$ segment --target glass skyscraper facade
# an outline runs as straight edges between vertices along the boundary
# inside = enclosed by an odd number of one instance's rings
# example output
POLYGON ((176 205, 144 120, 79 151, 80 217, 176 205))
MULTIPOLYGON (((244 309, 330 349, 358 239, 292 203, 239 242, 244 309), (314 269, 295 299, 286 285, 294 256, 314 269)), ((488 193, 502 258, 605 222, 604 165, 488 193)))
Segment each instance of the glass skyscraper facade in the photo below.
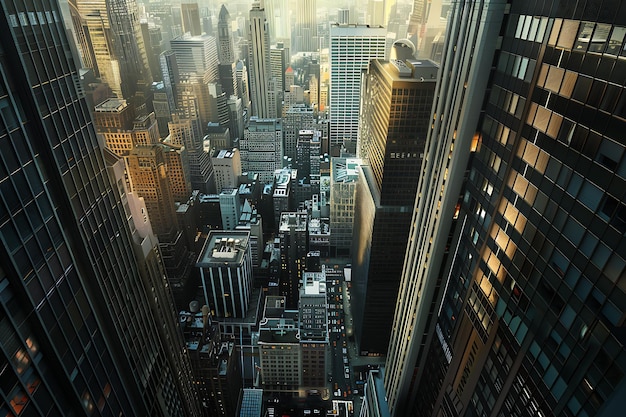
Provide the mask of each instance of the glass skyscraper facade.
POLYGON ((172 299, 159 266, 159 254, 152 251, 150 264, 137 264, 123 186, 111 182, 85 99, 76 90, 77 75, 58 3, 47 0, 0 1, 0 240, 0 411, 2 415, 39 416, 151 416, 198 415, 198 407, 190 384, 188 360, 184 360, 181 337, 177 332, 172 299))
POLYGON ((415 217, 394 324, 385 380, 392 415, 499 416, 610 416, 622 414, 626 399, 624 322, 626 306, 626 203, 626 162, 624 132, 626 128, 626 62, 625 57, 626 5, 618 1, 572 3, 556 1, 512 1, 459 2, 451 11, 438 94, 433 111, 433 127, 426 147, 432 146, 422 169, 433 173, 440 197, 430 199, 428 183, 419 187, 415 217), (439 199, 442 223, 456 222, 450 241, 441 246, 451 228, 437 228, 419 216, 439 199), (481 106, 468 108, 465 93, 481 94, 477 74, 488 80, 481 106), (453 171, 449 161, 472 151, 467 171, 453 171), (438 141, 450 116, 454 141, 438 141), (470 121, 460 123, 471 112, 477 120, 473 135, 470 121), (467 176, 463 189, 454 183, 467 176))

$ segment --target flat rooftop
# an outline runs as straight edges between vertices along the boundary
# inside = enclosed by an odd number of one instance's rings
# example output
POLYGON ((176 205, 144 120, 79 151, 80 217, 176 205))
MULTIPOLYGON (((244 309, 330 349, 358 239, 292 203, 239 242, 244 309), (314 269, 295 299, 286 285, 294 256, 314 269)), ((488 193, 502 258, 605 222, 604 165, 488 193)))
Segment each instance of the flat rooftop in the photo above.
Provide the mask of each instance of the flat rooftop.
POLYGON ((215 267, 224 266, 224 264, 240 264, 243 259, 249 243, 250 232, 245 231, 210 231, 204 246, 197 260, 196 267, 215 267))

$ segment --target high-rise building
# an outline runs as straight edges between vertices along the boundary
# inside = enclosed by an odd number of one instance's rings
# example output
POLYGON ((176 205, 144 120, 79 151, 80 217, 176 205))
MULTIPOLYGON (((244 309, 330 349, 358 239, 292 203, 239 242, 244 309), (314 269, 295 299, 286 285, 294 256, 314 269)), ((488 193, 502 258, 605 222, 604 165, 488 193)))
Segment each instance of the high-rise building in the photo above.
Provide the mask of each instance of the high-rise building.
POLYGON ((259 335, 258 342, 260 353, 260 374, 261 384, 266 392, 287 393, 293 395, 298 392, 302 378, 302 365, 298 324, 298 310, 285 310, 285 298, 278 296, 268 296, 266 300, 263 318, 259 324, 259 335))
POLYGON ((305 266, 306 256, 308 252, 308 214, 305 212, 282 212, 278 226, 278 233, 280 238, 281 258, 281 272, 280 287, 281 295, 286 296, 286 306, 293 309, 297 308, 299 296, 299 285, 305 270, 305 266))
POLYGON ((387 33, 383 27, 350 24, 346 25, 332 24, 330 32, 330 146, 336 148, 341 147, 346 140, 356 142, 358 129, 360 91, 362 71, 366 69, 371 59, 385 59, 385 41, 387 33))
POLYGON ((617 1, 604 3, 602 11, 584 4, 538 3, 515 1, 457 2, 451 8, 431 129, 427 142, 428 161, 424 163, 390 345, 384 382, 392 415, 525 415, 602 416, 619 415, 624 406, 625 343, 621 328, 624 315, 626 207, 623 194, 626 184, 624 87, 626 62, 622 56, 626 29, 626 5, 617 1))
POLYGON ((168 175, 162 145, 143 145, 135 146, 125 158, 131 187, 131 191, 144 199, 154 232, 158 235, 167 235, 177 228, 174 201, 167 176, 168 175))
POLYGON ((317 192, 319 192, 320 158, 321 140, 321 131, 311 130, 306 130, 300 130, 298 134, 298 141, 295 165, 298 171, 299 179, 306 178, 310 181, 312 177, 318 181, 318 185, 317 192))
MULTIPOLYGON (((227 417, 236 415, 237 405, 242 387, 241 368, 233 334, 222 334, 219 324, 211 318, 208 306, 204 305, 198 312, 184 311, 180 313, 180 322, 187 348, 191 358, 191 365, 194 381, 204 405, 203 416, 210 417, 227 417)), ((200 304, 196 301, 192 301, 189 306, 194 310, 200 304)))
POLYGON ((283 134, 282 123, 280 119, 260 119, 253 116, 244 132, 244 136, 240 143, 240 148, 242 165, 242 169, 245 173, 249 171, 259 174, 259 181, 265 183, 273 181, 274 177, 274 171, 282 167, 283 151, 283 134))
POLYGON ((184 146, 187 153, 189 172, 189 179, 191 183, 192 190, 198 190, 202 193, 211 193, 215 192, 215 182, 213 170, 211 163, 210 155, 203 150, 203 143, 201 133, 201 126, 198 118, 182 118, 177 115, 173 115, 172 122, 168 123, 169 131, 168 139, 173 146, 184 146))
POLYGON ((354 253, 365 254, 352 262, 355 273, 352 302, 356 338, 361 354, 385 354, 388 346, 389 324, 393 319, 410 224, 426 137, 431 123, 430 116, 438 68, 432 61, 410 59, 372 60, 364 76, 361 103, 361 114, 357 156, 368 163, 372 176, 366 175, 362 192, 357 194, 355 209, 354 253), (374 212, 370 214, 371 207, 360 203, 359 199, 374 201, 374 212))
POLYGON ((298 305, 301 355, 302 367, 302 388, 320 390, 325 388, 327 375, 326 376, 327 351, 329 343, 328 318, 326 284, 326 278, 325 269, 320 272, 303 272, 298 305))
POLYGON ((87 58, 84 62, 91 61, 97 76, 111 88, 118 98, 130 99, 137 92, 140 85, 148 86, 153 82, 140 25, 136 0, 125 0, 113 2, 108 2, 104 0, 73 0, 72 2, 82 19, 83 27, 74 29, 78 32, 88 32, 89 36, 85 43, 81 44, 83 53, 87 58), (90 51, 86 53, 88 47, 90 51))
POLYGON ((279 42, 270 47, 270 58, 272 77, 276 79, 277 85, 281 92, 289 89, 286 87, 285 72, 290 64, 290 51, 288 47, 285 47, 283 42, 279 42))
POLYGON ((316 0, 298 0, 297 5, 296 20, 294 30, 294 38, 292 39, 294 52, 316 52, 319 48, 318 44, 317 25, 317 4, 316 0))
POLYGON ((296 151, 298 140, 298 134, 300 130, 313 130, 316 126, 312 108, 303 104, 296 104, 290 106, 283 116, 284 140, 284 154, 294 162, 296 159, 296 151))
POLYGON ((292 211, 295 205, 293 201, 296 187, 297 177, 297 170, 286 167, 275 171, 272 187, 272 206, 274 215, 273 218, 274 224, 279 225, 280 223, 281 216, 283 212, 292 211))
POLYGON ((268 94, 270 90, 271 71, 270 62, 270 38, 269 31, 265 16, 265 11, 260 2, 254 1, 250 13, 250 22, 248 35, 249 39, 248 68, 250 80, 250 96, 252 104, 252 115, 262 118, 272 118, 276 117, 276 110, 275 106, 270 106, 268 99, 268 94))
POLYGON ((202 35, 202 30, 200 18, 200 11, 197 2, 191 2, 187 3, 183 2, 180 4, 181 10, 182 24, 183 32, 189 33, 193 36, 197 36, 202 35))
POLYGON ((170 41, 171 49, 176 55, 177 68, 180 75, 186 74, 194 82, 199 82, 204 84, 218 81, 218 51, 215 37, 205 34, 194 36, 187 33, 182 36, 170 41))
POLYGON ((330 241, 331 251, 338 256, 349 256, 351 251, 352 246, 354 217, 357 186, 361 176, 359 165, 363 162, 354 158, 332 158, 331 162, 330 189, 330 224, 331 232, 330 241))
POLYGON ((290 45, 291 33, 290 13, 291 9, 288 0, 264 0, 264 6, 266 11, 266 15, 270 32, 270 39, 271 43, 282 42, 287 45, 290 45))
POLYGON ((169 50, 161 53, 159 60, 163 81, 165 91, 167 95, 169 107, 169 112, 168 116, 175 112, 178 94, 177 86, 181 80, 175 51, 169 50))
POLYGON ((238 187, 238 177, 242 174, 240 153, 238 148, 233 148, 231 149, 216 149, 211 157, 216 183, 217 192, 220 193, 225 188, 233 189, 238 187))
POLYGON ((169 291, 166 287, 153 239, 144 234, 145 241, 135 228, 123 189, 123 180, 111 181, 84 96, 78 94, 75 82, 78 76, 69 46, 59 4, 55 1, 40 2, 1 2, 0 103, 2 110, 0 137, 2 149, 0 232, 2 256, 0 262, 0 326, 2 330, 0 355, 3 359, 1 408, 6 415, 84 415, 173 416, 199 415, 200 405, 196 400, 195 388, 191 386, 189 360, 183 351, 169 291), (56 93, 61 91, 68 100, 58 100, 56 93))
POLYGON ((224 318, 232 317, 237 318, 244 318, 249 308, 249 302, 252 291, 252 263, 249 244, 249 231, 210 231, 203 248, 198 257, 196 265, 199 269, 206 304, 210 306, 212 316, 224 318))
POLYGON ((238 188, 224 188, 219 194, 220 209, 222 224, 222 228, 225 230, 234 230, 239 222, 241 214, 241 205, 239 201, 238 188))
POLYGON ((218 21, 218 55, 220 64, 231 64, 236 62, 236 59, 234 43, 230 14, 226 8, 225 4, 222 4, 219 14, 218 21))
POLYGON ((180 203, 187 202, 191 194, 191 186, 187 151, 184 146, 175 146, 171 144, 171 137, 163 142, 163 150, 165 163, 167 167, 167 177, 171 191, 173 200, 180 203))

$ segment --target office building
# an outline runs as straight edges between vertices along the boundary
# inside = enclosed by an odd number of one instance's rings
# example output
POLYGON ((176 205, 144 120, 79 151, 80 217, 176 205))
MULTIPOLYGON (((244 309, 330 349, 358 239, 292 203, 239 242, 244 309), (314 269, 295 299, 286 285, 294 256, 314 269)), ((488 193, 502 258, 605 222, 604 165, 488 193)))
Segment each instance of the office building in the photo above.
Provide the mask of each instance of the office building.
POLYGON ((200 18, 200 11, 197 2, 187 2, 189 3, 182 2, 180 5, 181 10, 182 24, 182 28, 184 33, 189 33, 193 36, 198 36, 202 35, 203 30, 202 30, 200 18))
POLYGON ((175 112, 178 95, 177 84, 181 81, 177 63, 176 52, 169 50, 161 53, 159 57, 159 61, 165 92, 166 92, 169 106, 169 111, 168 116, 175 112))
POLYGON ((281 261, 280 292, 282 296, 286 297, 286 308, 296 309, 298 305, 300 282, 305 271, 306 259, 308 251, 308 214, 305 212, 282 212, 278 226, 278 235, 280 239, 281 261))
POLYGON ((241 214, 241 205, 239 201, 238 188, 224 188, 219 194, 220 208, 222 223, 222 228, 225 230, 233 230, 238 224, 241 214))
POLYGON ((329 343, 328 319, 326 285, 326 278, 325 269, 320 272, 304 272, 302 276, 302 285, 298 304, 301 358, 302 362, 302 388, 309 390, 314 389, 321 390, 325 388, 327 375, 326 376, 327 351, 329 343))
POLYGON ((103 136, 106 146, 119 156, 126 156, 135 146, 156 144, 159 143, 160 135, 157 121, 154 112, 139 115, 131 119, 135 113, 125 100, 111 98, 97 105, 94 110, 94 123, 99 134, 103 136))
POLYGON ((167 176, 167 167, 164 156, 163 145, 141 145, 133 148, 125 158, 127 167, 131 191, 144 199, 154 232, 157 236, 167 235, 177 228, 174 201, 167 176))
POLYGON ((298 140, 298 132, 301 130, 311 130, 316 128, 313 109, 310 107, 303 104, 292 104, 284 114, 283 120, 285 156, 291 159, 292 163, 296 161, 296 151, 298 140))
POLYGON ((236 64, 237 95, 242 101, 242 105, 245 111, 244 116, 244 122, 250 119, 252 115, 251 108, 251 104, 250 93, 248 85, 249 81, 248 70, 243 60, 239 60, 236 64))
POLYGON ((89 36, 81 46, 82 54, 88 58, 83 62, 91 62, 97 77, 107 84, 118 98, 130 99, 143 87, 149 86, 152 82, 152 77, 140 25, 136 0, 128 0, 109 5, 105 0, 73 0, 72 2, 81 18, 83 26, 74 30, 79 33, 87 32, 89 36))
POLYGON ((219 12, 218 23, 218 56, 220 64, 232 64, 236 62, 236 58, 234 42, 230 15, 224 3, 222 5, 219 12))
POLYGON ((227 231, 213 230, 209 233, 203 248, 197 259, 196 267, 200 270, 201 281, 206 304, 210 306, 212 316, 219 318, 245 318, 249 307, 249 302, 252 290, 252 264, 249 243, 249 231, 227 231))
POLYGON ((95 413, 134 416, 176 416, 199 415, 200 406, 190 381, 189 361, 183 352, 169 292, 165 285, 152 239, 146 237, 144 248, 138 248, 144 238, 131 229, 131 213, 124 210, 127 201, 119 182, 110 179, 84 96, 78 94, 75 85, 78 75, 69 46, 60 6, 57 1, 1 3, 0 101, 2 109, 0 139, 2 148, 0 236, 2 240, 0 287, 2 382, 2 410, 7 415, 86 415, 95 413), (62 87, 68 101, 57 101, 53 93, 62 87), (34 62, 46 62, 35 67, 22 59, 26 56, 36 57, 34 62))
POLYGON ((252 117, 244 132, 244 136, 239 145, 241 154, 242 168, 243 172, 253 172, 259 174, 259 181, 265 183, 274 181, 274 172, 282 167, 283 151, 283 134, 282 121, 279 119, 263 119, 252 117))
POLYGON ((485 4, 457 3, 451 9, 442 64, 443 75, 453 68, 464 69, 440 80, 427 147, 429 161, 423 165, 424 180, 420 182, 414 220, 390 346, 385 384, 391 412, 393 416, 450 414, 459 415, 619 415, 624 405, 624 340, 619 328, 624 312, 624 165, 624 110, 619 97, 624 97, 623 45, 626 22, 624 5, 619 2, 604 3, 602 11, 579 4, 511 2, 495 2, 485 4), (481 51, 471 55, 454 53, 452 49, 481 51), (466 162, 471 150, 476 150, 467 167, 466 162), (456 226, 452 235, 449 228, 455 218, 456 226), (460 188, 467 171, 467 184, 460 188))
POLYGON ((355 208, 356 194, 358 183, 360 179, 360 166, 363 162, 354 158, 331 158, 330 191, 330 223, 331 235, 330 240, 331 252, 333 252, 338 256, 350 256, 353 239, 353 231, 355 208))
POLYGON ((177 146, 171 145, 169 138, 162 142, 164 158, 167 169, 167 177, 174 202, 182 203, 187 201, 191 195, 191 186, 189 168, 187 161, 187 152, 184 146, 177 146))
POLYGON ((186 33, 184 35, 170 41, 171 50, 176 54, 177 69, 180 75, 187 75, 191 82, 196 82, 205 84, 218 81, 218 51, 215 37, 205 34, 196 36, 186 33))
POLYGON ((242 174, 240 153, 238 148, 233 148, 229 150, 225 149, 216 149, 213 154, 212 159, 212 163, 216 182, 217 192, 221 192, 225 188, 233 189, 238 187, 238 177, 242 174))
POLYGON ((298 175, 300 179, 307 178, 309 183, 313 180, 318 182, 317 191, 319 193, 320 162, 321 150, 321 132, 314 130, 299 130, 298 135, 298 142, 296 150, 296 155, 295 166, 298 171, 298 175))
MULTIPOLYGON (((361 104, 361 118, 357 154, 363 160, 368 162, 368 168, 355 203, 355 221, 353 253, 360 254, 352 264, 355 271, 352 302, 356 338, 361 354, 386 354, 390 329, 389 324, 393 318, 409 231, 425 141, 431 121, 430 116, 438 67, 430 61, 410 59, 372 60, 364 77, 361 104), (374 212, 370 212, 372 207, 364 201, 374 202, 374 212)), ((403 50, 410 49, 399 45, 403 50)))
POLYGON ((210 157, 208 153, 204 152, 201 131, 201 126, 197 117, 191 118, 183 118, 177 115, 173 115, 172 122, 168 123, 169 131, 169 140, 172 145, 177 146, 184 146, 187 152, 189 171, 189 179, 191 183, 192 190, 198 190, 202 193, 215 193, 215 182, 213 170, 210 157))
POLYGON ((234 336, 221 333, 219 323, 213 320, 206 305, 200 308, 198 301, 191 301, 190 306, 190 311, 182 311, 179 316, 184 339, 191 359, 192 374, 200 396, 205 406, 202 416, 211 417, 228 417, 233 416, 238 405, 239 395, 243 385, 241 375, 240 361, 236 352, 234 336))
POLYGON ((259 348, 261 384, 265 392, 288 394, 293 395, 297 394, 301 383, 302 373, 301 369, 302 365, 298 323, 298 310, 285 310, 285 298, 278 296, 268 296, 265 302, 264 315, 259 325, 259 333, 258 344, 259 348))
POLYGON ((274 181, 272 185, 272 204, 274 216, 273 219, 275 225, 279 225, 282 213, 285 212, 292 211, 295 206, 294 200, 294 196, 297 179, 297 170, 286 167, 279 170, 276 170, 274 174, 274 181))
POLYGON ((383 27, 350 24, 346 25, 331 24, 330 33, 330 146, 336 148, 340 148, 346 140, 356 142, 358 129, 361 74, 368 66, 370 59, 385 59, 385 41, 387 33, 383 27))
POLYGON ((270 39, 271 43, 282 42, 287 45, 290 45, 291 34, 292 30, 291 25, 290 6, 287 0, 266 0, 264 4, 268 25, 270 32, 270 39))
POLYGON ((285 84, 285 72, 289 65, 290 59, 289 48, 285 48, 283 43, 280 42, 270 47, 270 61, 271 75, 276 81, 276 87, 282 92, 288 89, 285 84))
POLYGON ((270 60, 270 38, 269 31, 265 16, 265 11, 260 2, 254 2, 250 11, 248 38, 249 45, 248 58, 248 69, 250 85, 250 95, 252 106, 252 115, 261 118, 272 118, 276 117, 276 108, 268 103, 268 94, 270 90, 271 73, 270 60))
POLYGON ((317 19, 317 4, 316 0, 302 0, 298 2, 298 6, 296 12, 296 20, 294 30, 294 37, 292 40, 294 53, 305 52, 314 52, 318 50, 317 19))

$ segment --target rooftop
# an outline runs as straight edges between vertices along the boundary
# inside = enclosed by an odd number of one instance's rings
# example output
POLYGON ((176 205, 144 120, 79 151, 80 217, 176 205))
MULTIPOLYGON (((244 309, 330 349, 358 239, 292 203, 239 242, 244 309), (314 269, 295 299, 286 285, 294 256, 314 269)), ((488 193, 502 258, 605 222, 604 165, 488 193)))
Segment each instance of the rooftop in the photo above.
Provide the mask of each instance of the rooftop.
POLYGON ((238 231, 210 231, 204 246, 198 258, 196 267, 211 267, 227 265, 231 263, 238 264, 242 262, 248 246, 250 233, 246 231, 238 231))
POLYGON ((333 158, 332 161, 333 167, 332 171, 333 175, 333 182, 343 182, 345 183, 357 181, 359 176, 359 167, 362 163, 360 159, 356 158, 333 158))
POLYGON ((123 99, 114 98, 110 98, 95 106, 95 112, 119 112, 128 106, 127 102, 123 99))

